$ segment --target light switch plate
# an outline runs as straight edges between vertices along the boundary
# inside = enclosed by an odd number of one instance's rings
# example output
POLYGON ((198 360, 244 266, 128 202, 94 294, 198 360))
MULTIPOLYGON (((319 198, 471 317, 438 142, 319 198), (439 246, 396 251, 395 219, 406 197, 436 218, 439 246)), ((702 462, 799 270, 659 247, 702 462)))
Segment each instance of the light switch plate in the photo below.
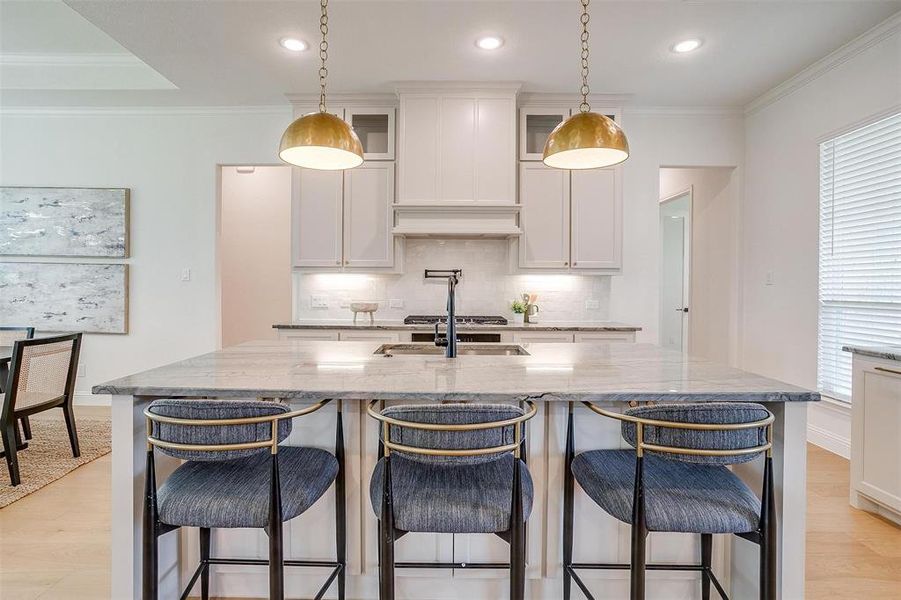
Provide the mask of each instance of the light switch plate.
POLYGON ((773 271, 767 271, 765 275, 765 285, 768 286, 772 286, 775 284, 773 271))
POLYGON ((310 304, 312 308, 328 308, 328 296, 321 294, 312 294, 310 304))
POLYGON ((389 302, 389 308, 395 309, 399 309, 404 307, 404 300, 402 299, 390 299, 389 302))
POLYGON ((186 267, 182 269, 181 274, 181 279, 183 282, 187 282, 191 280, 191 269, 187 267, 186 267))

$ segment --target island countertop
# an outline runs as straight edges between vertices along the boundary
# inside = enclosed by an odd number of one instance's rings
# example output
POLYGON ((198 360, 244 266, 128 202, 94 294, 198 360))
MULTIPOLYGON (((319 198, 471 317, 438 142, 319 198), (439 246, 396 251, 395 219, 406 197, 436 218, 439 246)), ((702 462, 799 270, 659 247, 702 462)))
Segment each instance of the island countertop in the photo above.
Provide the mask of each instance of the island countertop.
POLYGON ((126 396, 158 396, 274 397, 300 400, 345 399, 505 401, 529 396, 551 401, 713 401, 787 402, 820 400, 818 393, 650 344, 600 343, 568 344, 523 344, 528 356, 460 356, 452 360, 439 356, 400 355, 388 357, 374 353, 380 344, 373 342, 344 342, 282 340, 249 342, 94 386, 93 393, 126 396))

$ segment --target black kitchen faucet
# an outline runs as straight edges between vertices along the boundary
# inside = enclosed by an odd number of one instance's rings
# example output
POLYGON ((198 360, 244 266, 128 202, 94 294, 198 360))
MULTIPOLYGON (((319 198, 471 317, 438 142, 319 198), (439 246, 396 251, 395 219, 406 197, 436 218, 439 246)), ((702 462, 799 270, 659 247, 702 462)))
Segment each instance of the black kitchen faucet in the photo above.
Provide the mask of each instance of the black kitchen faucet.
POLYGON ((456 318, 455 309, 455 288, 462 274, 462 269, 439 270, 425 269, 425 278, 445 278, 448 282, 447 313, 447 319, 445 337, 439 336, 439 323, 435 322, 435 336, 434 341, 436 346, 446 347, 446 358, 455 358, 457 354, 456 318))

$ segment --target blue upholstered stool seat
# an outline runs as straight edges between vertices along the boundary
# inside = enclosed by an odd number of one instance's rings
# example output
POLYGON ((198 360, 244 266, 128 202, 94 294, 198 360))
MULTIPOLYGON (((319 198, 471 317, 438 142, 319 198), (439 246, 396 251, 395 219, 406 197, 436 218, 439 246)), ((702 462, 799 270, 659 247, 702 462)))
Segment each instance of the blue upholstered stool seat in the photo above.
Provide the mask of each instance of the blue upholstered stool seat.
MULTIPOLYGON (((759 523, 760 501, 744 482, 725 467, 718 465, 693 464, 675 460, 646 455, 644 459, 646 522, 649 531, 693 533, 740 533, 756 531, 759 523)), ((622 522, 631 522, 636 460, 635 450, 596 450, 577 455, 572 464, 572 474, 589 496, 604 510, 622 522)))
MULTIPOLYGON (((268 522, 270 494, 271 455, 267 450, 249 457, 217 462, 189 461, 178 467, 159 489, 158 496, 159 517, 162 522, 173 525, 215 528, 264 528, 268 522)), ((279 472, 281 487, 283 519, 287 521, 306 511, 326 492, 336 478, 338 467, 337 459, 326 451, 314 448, 281 446, 279 450, 279 472)))
MULTIPOLYGON (((491 461, 474 464, 445 464, 412 460, 393 453, 390 457, 395 527, 403 531, 442 533, 493 533, 506 531, 510 528, 513 476, 513 456, 508 454, 491 461)), ((370 487, 371 502, 377 517, 380 511, 383 486, 384 459, 381 459, 374 470, 370 487)), ((524 515, 527 520, 532 508, 533 484, 528 469, 518 460, 521 469, 524 515)))

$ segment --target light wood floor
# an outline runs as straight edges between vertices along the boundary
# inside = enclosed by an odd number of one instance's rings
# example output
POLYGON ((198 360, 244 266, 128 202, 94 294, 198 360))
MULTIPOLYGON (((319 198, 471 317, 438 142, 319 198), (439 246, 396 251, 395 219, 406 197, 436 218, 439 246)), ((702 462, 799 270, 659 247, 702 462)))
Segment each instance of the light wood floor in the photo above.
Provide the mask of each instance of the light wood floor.
MULTIPOLYGON (((62 479, 0 511, 0 558, 0 596, 5 600, 100 600, 109 597, 110 539, 110 459, 108 455, 74 471, 62 479)), ((851 508, 848 503, 849 462, 814 446, 809 446, 807 562, 807 598, 814 600, 857 599, 900 599, 901 595, 901 529, 877 517, 851 508)))

